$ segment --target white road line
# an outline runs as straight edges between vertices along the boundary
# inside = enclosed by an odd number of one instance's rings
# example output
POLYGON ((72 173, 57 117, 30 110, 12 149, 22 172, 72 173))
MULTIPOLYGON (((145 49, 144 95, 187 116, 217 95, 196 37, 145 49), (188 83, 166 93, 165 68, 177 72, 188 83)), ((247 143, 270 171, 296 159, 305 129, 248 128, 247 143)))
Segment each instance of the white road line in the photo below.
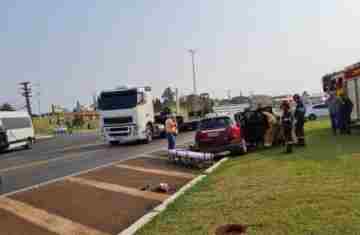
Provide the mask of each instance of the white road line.
MULTIPOLYGON (((39 166, 48 164, 54 162, 62 160, 67 160, 75 158, 77 156, 85 154, 85 153, 75 153, 77 154, 72 154, 65 157, 59 157, 46 160, 37 161, 30 163, 16 166, 2 169, 0 169, 0 174, 3 173, 5 173, 11 171, 27 168, 39 166)), ((86 153, 94 153, 102 151, 105 151, 102 149, 100 150, 95 150, 87 152, 86 153)))
POLYGON ((114 192, 123 193, 131 196, 140 197, 146 199, 155 200, 161 202, 165 200, 170 196, 166 194, 162 194, 148 191, 143 191, 133 188, 123 186, 115 184, 103 182, 102 181, 85 179, 80 177, 69 177, 64 180, 76 183, 93 187, 105 190, 114 192))
POLYGON ((101 232, 97 230, 81 224, 72 221, 57 215, 53 214, 41 209, 36 208, 26 203, 11 199, 7 198, 0 198, 0 208, 5 210, 29 222, 47 230, 48 231, 53 232, 60 235, 67 235, 74 234, 83 235, 87 234, 92 235, 107 235, 107 233, 101 232))
MULTIPOLYGON (((46 155, 62 153, 69 150, 81 149, 87 147, 103 146, 105 144, 101 143, 95 143, 97 144, 92 144, 82 145, 75 147, 66 147, 62 149, 60 149, 44 152, 39 152, 38 156, 39 155, 41 156, 46 155)), ((7 158, 1 159, 0 157, 0 161, 14 161, 18 159, 26 159, 26 156, 11 156, 16 154, 16 152, 12 152, 14 153, 9 153, 11 154, 5 157, 7 158)))
POLYGON ((195 178, 195 175, 189 173, 185 173, 176 171, 170 171, 155 169, 146 168, 128 165, 121 164, 119 165, 115 165, 115 167, 117 167, 132 170, 148 173, 150 173, 160 175, 170 176, 188 179, 192 179, 195 178))

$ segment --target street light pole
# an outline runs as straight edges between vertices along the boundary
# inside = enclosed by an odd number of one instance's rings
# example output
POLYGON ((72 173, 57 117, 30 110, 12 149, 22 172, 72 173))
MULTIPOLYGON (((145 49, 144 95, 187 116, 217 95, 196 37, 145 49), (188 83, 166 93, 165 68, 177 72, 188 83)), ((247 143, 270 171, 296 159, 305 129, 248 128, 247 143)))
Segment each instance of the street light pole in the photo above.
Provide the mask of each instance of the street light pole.
POLYGON ((193 78, 193 90, 194 94, 197 94, 197 90, 196 77, 195 60, 195 57, 194 59, 196 51, 195 49, 190 49, 187 51, 191 54, 192 62, 193 78))

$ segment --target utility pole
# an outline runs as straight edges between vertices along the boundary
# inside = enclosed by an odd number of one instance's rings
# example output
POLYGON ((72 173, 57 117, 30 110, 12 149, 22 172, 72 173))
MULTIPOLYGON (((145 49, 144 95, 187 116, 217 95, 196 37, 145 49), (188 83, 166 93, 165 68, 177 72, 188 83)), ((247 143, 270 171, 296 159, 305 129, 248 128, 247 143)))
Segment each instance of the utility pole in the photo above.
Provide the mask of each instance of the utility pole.
POLYGON ((179 89, 177 88, 175 89, 176 103, 176 113, 179 114, 180 112, 180 108, 179 93, 179 89))
POLYGON ((231 99, 231 90, 229 88, 227 91, 227 96, 230 101, 231 99))
POLYGON ((197 90, 196 77, 195 59, 194 57, 196 52, 196 50, 194 49, 190 49, 187 51, 191 54, 192 62, 193 78, 193 90, 194 94, 197 94, 197 90))
POLYGON ((31 117, 32 115, 32 111, 31 107, 30 98, 32 97, 31 94, 32 92, 31 91, 30 82, 24 82, 20 83, 22 91, 22 96, 24 96, 26 101, 26 107, 28 112, 31 117))

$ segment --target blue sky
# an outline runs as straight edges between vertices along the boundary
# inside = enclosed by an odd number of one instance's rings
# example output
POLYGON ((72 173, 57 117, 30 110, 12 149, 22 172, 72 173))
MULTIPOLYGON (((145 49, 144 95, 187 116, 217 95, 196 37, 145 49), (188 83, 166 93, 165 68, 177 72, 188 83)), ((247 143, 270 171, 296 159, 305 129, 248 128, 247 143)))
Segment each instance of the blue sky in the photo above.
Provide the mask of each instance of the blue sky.
MULTIPOLYGON (((325 73, 337 70, 360 59, 360 33, 357 26, 360 21, 360 3, 355 0, 305 0, 301 1, 289 0, 224 0, 188 0, 178 1, 160 0, 142 1, 138 0, 120 1, 116 0, 98 1, 93 0, 79 1, 1 0, 0 5, 0 102, 8 101, 20 106, 25 102, 19 94, 18 83, 27 80, 41 86, 33 88, 41 91, 42 110, 46 111, 52 103, 72 108, 78 99, 83 104, 91 103, 91 96, 102 89, 123 85, 151 85, 158 96, 166 86, 178 87, 183 94, 191 92, 192 86, 191 59, 185 49, 197 47, 198 89, 219 97, 226 95, 226 90, 230 89, 233 96, 237 95, 242 91, 245 95, 250 92, 276 94, 306 90, 318 92, 320 88, 320 77, 325 73)), ((34 110, 38 110, 36 96, 33 100, 34 110)))

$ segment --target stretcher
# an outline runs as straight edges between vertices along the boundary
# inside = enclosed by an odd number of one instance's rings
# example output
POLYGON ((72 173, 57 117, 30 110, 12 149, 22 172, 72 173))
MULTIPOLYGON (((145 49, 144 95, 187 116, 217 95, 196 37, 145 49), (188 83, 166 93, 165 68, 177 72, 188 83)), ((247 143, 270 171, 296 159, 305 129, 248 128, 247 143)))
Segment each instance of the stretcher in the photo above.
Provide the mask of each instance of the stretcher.
POLYGON ((196 152, 183 149, 176 149, 172 150, 169 150, 168 153, 169 160, 174 163, 183 165, 187 167, 193 167, 202 168, 208 164, 212 164, 215 159, 215 154, 209 153, 196 152))

